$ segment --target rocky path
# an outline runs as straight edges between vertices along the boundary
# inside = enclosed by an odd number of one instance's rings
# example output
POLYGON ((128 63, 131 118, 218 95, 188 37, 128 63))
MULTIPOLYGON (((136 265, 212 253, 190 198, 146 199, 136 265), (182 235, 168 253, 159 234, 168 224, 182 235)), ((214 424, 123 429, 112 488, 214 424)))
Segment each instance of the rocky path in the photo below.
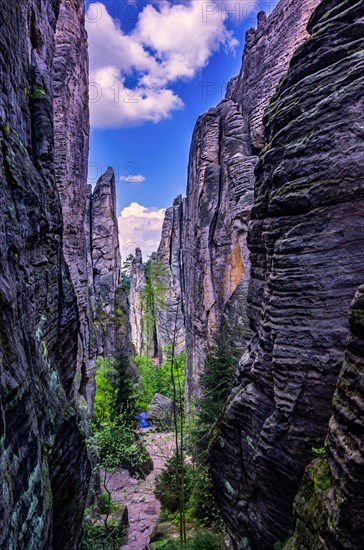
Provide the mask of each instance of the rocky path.
POLYGON ((164 468, 167 460, 172 456, 174 449, 174 438, 173 434, 167 433, 155 433, 144 431, 143 437, 153 461, 154 469, 145 480, 137 480, 131 477, 127 470, 121 470, 114 475, 109 486, 112 492, 113 500, 119 503, 127 506, 129 515, 129 527, 127 535, 128 540, 126 544, 122 546, 122 550, 145 550, 149 543, 152 534, 158 521, 160 510, 160 504, 154 495, 154 491, 156 479, 159 474, 164 468))

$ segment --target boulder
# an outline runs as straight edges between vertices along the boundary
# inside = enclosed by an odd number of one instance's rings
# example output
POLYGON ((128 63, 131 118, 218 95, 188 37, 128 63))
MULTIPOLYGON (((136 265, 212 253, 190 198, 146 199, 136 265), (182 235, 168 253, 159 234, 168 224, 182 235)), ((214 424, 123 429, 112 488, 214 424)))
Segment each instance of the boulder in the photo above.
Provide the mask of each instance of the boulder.
POLYGON ((147 413, 147 420, 157 424, 171 425, 173 421, 174 401, 163 395, 157 393, 153 398, 150 405, 149 409, 147 413))

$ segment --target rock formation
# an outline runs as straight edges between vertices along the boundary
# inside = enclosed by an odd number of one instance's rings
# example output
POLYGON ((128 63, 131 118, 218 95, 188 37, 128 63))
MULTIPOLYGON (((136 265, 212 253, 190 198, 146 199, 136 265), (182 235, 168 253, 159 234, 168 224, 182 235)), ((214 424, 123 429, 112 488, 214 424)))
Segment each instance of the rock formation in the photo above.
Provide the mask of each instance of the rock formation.
POLYGON ((95 306, 95 319, 94 323, 99 355, 114 356, 118 345, 118 327, 125 328, 125 308, 123 294, 119 288, 120 284, 120 277, 121 261, 118 231, 118 223, 116 215, 116 199, 115 176, 113 171, 110 167, 99 179, 92 195, 90 211, 91 215, 91 228, 90 232, 91 240, 94 302, 95 306))
POLYGON ((167 209, 163 225, 160 245, 157 252, 152 254, 150 260, 144 265, 141 251, 137 247, 132 264, 129 298, 130 306, 130 319, 132 342, 136 354, 148 354, 161 363, 165 355, 166 346, 174 344, 176 353, 182 353, 185 347, 185 324, 183 304, 183 250, 182 233, 184 210, 184 201, 180 195, 174 201, 173 206, 167 209))
MULTIPOLYGON (((73 550, 80 545, 83 513, 91 473, 79 409, 79 389, 82 383, 79 376, 78 341, 81 333, 78 303, 69 270, 64 258, 61 208, 56 184, 55 169, 59 160, 55 158, 53 115, 53 82, 58 83, 57 70, 52 75, 56 26, 60 3, 55 0, 25 0, 21 3, 0 0, 0 65, 1 77, 0 100, 0 252, 0 546, 5 550, 12 548, 68 549, 73 550)), ((80 56, 79 74, 84 74, 84 58, 80 56)), ((83 26, 80 0, 79 22, 83 26)), ((82 152, 87 151, 87 144, 82 142, 82 152)), ((67 139, 74 139, 71 132, 67 139)), ((82 31, 75 40, 81 39, 82 31)))
POLYGON ((340 375, 333 401, 333 415, 329 424, 329 434, 326 442, 327 456, 316 460, 307 468, 301 489, 295 500, 295 510, 297 518, 296 532, 291 542, 291 549, 310 550, 318 550, 322 548, 335 549, 361 549, 363 544, 364 535, 364 392, 362 383, 364 368, 364 289, 363 284, 359 289, 351 306, 350 315, 351 330, 342 371, 340 375))
MULTIPOLYGON (((295 52, 287 75, 280 84, 265 114, 265 133, 268 144, 261 154, 256 172, 255 200, 249 234, 252 267, 247 309, 254 336, 240 366, 236 384, 226 410, 220 433, 213 446, 213 470, 225 521, 237 549, 271 549, 276 542, 285 540, 294 526, 292 504, 300 485, 305 468, 312 458, 312 448, 322 448, 332 410, 332 399, 343 360, 346 341, 349 331, 348 310, 356 290, 364 279, 364 198, 362 181, 363 127, 359 122, 363 108, 363 3, 358 1, 338 2, 323 0, 308 24, 311 38, 295 52)), ((298 533, 314 533, 311 539, 304 535, 297 548, 359 549, 363 523, 360 513, 356 518, 352 508, 362 496, 363 458, 359 427, 362 416, 362 398, 358 384, 362 364, 359 332, 362 297, 358 294, 351 313, 353 335, 350 340, 345 364, 334 401, 334 411, 327 442, 327 462, 319 459, 312 464, 307 475, 314 476, 323 491, 324 520, 320 523, 320 503, 310 502, 312 493, 307 484, 297 501, 298 533)))
POLYGON ((175 405, 174 401, 163 395, 157 393, 154 396, 150 404, 150 406, 147 412, 147 420, 164 427, 168 426, 172 426, 175 405))
POLYGON ((146 280, 143 262, 142 253, 140 249, 136 248, 132 264, 129 297, 129 302, 130 306, 129 313, 129 318, 131 333, 131 341, 133 345, 135 353, 138 355, 142 354, 144 345, 143 334, 143 323, 142 300, 141 292, 144 290, 146 280))
POLYGON ((84 2, 77 0, 61 2, 55 37, 56 46, 53 64, 54 108, 55 162, 56 179, 62 207, 63 223, 63 248, 65 257, 76 293, 79 313, 80 327, 78 347, 78 376, 81 394, 87 399, 89 408, 91 411, 94 389, 94 368, 96 349, 92 342, 92 316, 88 288, 86 239, 84 226, 87 192, 88 147, 89 123, 88 88, 88 47, 86 31, 84 26, 85 12, 84 2))
POLYGON ((200 377, 203 372, 207 348, 212 343, 223 322, 233 331, 237 346, 243 350, 250 336, 246 312, 246 303, 249 279, 250 263, 246 240, 250 211, 253 202, 254 174, 258 154, 265 144, 262 116, 265 109, 280 79, 287 69, 289 61, 296 48, 306 38, 306 23, 319 0, 281 0, 268 19, 263 12, 258 15, 258 28, 250 30, 247 34, 241 74, 230 82, 225 100, 198 119, 191 146, 183 243, 186 325, 187 373, 187 401, 193 400, 200 395, 200 377))
POLYGON ((184 201, 180 195, 174 201, 173 206, 166 211, 160 245, 157 253, 153 259, 156 264, 155 269, 159 284, 159 291, 156 296, 155 303, 155 312, 157 355, 161 361, 163 358, 165 348, 175 342, 175 353, 180 354, 185 349, 185 330, 184 309, 182 297, 183 285, 183 244, 182 240, 184 212, 184 201))

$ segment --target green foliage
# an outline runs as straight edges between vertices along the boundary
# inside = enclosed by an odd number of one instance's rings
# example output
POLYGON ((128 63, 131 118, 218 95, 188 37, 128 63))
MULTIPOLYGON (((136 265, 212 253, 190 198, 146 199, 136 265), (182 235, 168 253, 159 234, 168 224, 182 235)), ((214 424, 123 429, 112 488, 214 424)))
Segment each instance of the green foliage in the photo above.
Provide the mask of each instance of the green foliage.
POLYGON ((218 530, 222 525, 222 520, 215 496, 209 465, 209 448, 218 430, 219 423, 225 403, 230 393, 233 384, 235 371, 238 360, 238 353, 230 338, 225 334, 218 338, 214 347, 210 349, 206 361, 205 373, 202 378, 203 394, 197 406, 197 416, 192 431, 192 444, 194 459, 197 468, 189 507, 194 516, 205 526, 212 527, 218 530))
POLYGON ((96 366, 96 392, 94 404, 93 419, 94 428, 98 430, 100 426, 111 422, 120 415, 132 419, 135 414, 135 397, 134 385, 129 372, 129 358, 125 355, 119 354, 115 359, 99 357, 96 366))
POLYGON ((220 511, 217 505, 213 488, 213 485, 208 466, 200 466, 194 473, 192 490, 188 505, 189 512, 193 517, 197 518, 204 527, 209 527, 213 526, 216 529, 223 529, 223 523, 221 517, 220 511))
MULTIPOLYGON (((158 477, 156 483, 155 495, 161 503, 162 509, 169 514, 172 514, 179 511, 180 507, 181 492, 180 490, 181 468, 180 460, 179 462, 175 455, 167 462, 167 466, 158 477)), ((194 473, 191 465, 185 463, 184 470, 184 485, 185 501, 187 502, 191 496, 194 477, 194 473)))
MULTIPOLYGON (((135 359, 140 375, 138 390, 137 410, 142 411, 147 410, 153 397, 157 392, 173 400, 174 395, 171 373, 171 358, 169 353, 166 361, 160 366, 153 363, 152 359, 146 356, 137 356, 135 359)), ((185 353, 177 355, 174 359, 173 372, 177 384, 184 388, 185 362, 185 353)))
POLYGON ((319 447, 321 448, 313 448, 311 449, 313 454, 318 458, 322 458, 325 457, 326 453, 326 451, 324 447, 319 447))
POLYGON ((197 417, 193 437, 197 461, 201 464, 208 464, 208 450, 214 427, 220 419, 224 406, 232 388, 236 367, 238 360, 238 354, 234 345, 227 335, 222 335, 218 338, 214 347, 210 349, 207 355, 205 373, 201 380, 203 388, 203 395, 197 406, 197 417))
POLYGON ((89 521, 85 523, 85 529, 84 538, 81 545, 81 550, 118 550, 125 540, 126 529, 122 523, 114 522, 109 522, 107 525, 103 524, 96 524, 89 521))
POLYGON ((111 418, 112 405, 115 398, 115 387, 112 382, 114 374, 114 368, 113 361, 107 358, 100 357, 97 361, 96 366, 96 374, 95 378, 96 382, 96 390, 93 413, 93 422, 96 428, 99 428, 103 423, 110 422, 111 418))
POLYGON ((97 509, 99 513, 108 515, 113 513, 119 510, 120 506, 112 500, 111 495, 110 496, 107 492, 103 492, 98 496, 97 505, 97 509))
POLYGON ((326 492, 332 489, 333 485, 330 468, 327 460, 323 458, 317 459, 312 462, 309 467, 310 471, 310 475, 314 483, 315 489, 324 492, 326 492))
POLYGON ((129 254, 124 261, 122 265, 121 272, 121 285, 122 289, 128 292, 130 288, 130 284, 132 267, 132 263, 134 258, 133 254, 129 254))
POLYGON ((136 438, 136 434, 130 427, 130 422, 121 416, 113 423, 106 423, 101 425, 95 436, 98 453, 100 467, 108 471, 112 471, 119 467, 123 467, 129 470, 132 475, 146 476, 144 475, 150 471, 145 468, 150 461, 150 457, 141 441, 136 438))
POLYGON ((164 309, 166 305, 166 294, 168 287, 165 282, 165 278, 168 274, 168 269, 164 263, 153 259, 149 259, 144 266, 145 270, 146 281, 143 289, 140 293, 141 302, 142 318, 143 351, 148 352, 154 344, 156 333, 156 305, 160 309, 164 309))
POLYGON ((36 100, 37 99, 42 99, 47 98, 47 94, 45 90, 42 86, 37 86, 34 90, 32 94, 30 95, 30 99, 36 100))
POLYGON ((201 531, 189 539, 184 543, 175 540, 165 541, 161 541, 153 545, 153 549, 164 550, 222 550, 224 546, 221 535, 205 531, 201 531))

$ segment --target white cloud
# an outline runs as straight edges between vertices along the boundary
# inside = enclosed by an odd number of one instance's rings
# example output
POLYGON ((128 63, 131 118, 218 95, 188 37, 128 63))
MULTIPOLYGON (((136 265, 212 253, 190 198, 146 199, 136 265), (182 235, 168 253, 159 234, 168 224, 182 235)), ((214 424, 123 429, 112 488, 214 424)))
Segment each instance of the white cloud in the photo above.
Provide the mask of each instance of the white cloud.
POLYGON ((183 102, 170 87, 177 80, 193 78, 199 70, 206 66, 212 54, 222 46, 232 51, 238 44, 232 32, 226 28, 227 17, 236 17, 236 12, 229 12, 229 3, 242 6, 241 18, 254 8, 255 0, 228 0, 224 3, 220 0, 205 2, 197 0, 185 0, 173 3, 166 0, 161 2, 147 4, 139 14, 135 27, 129 34, 125 34, 118 24, 114 21, 103 4, 99 3, 90 4, 87 14, 87 28, 90 42, 91 120, 93 126, 105 128, 135 125, 148 121, 157 122, 170 116, 172 112, 183 107, 183 102))
POLYGON ((127 207, 123 209, 119 218, 118 217, 120 246, 123 259, 129 254, 134 252, 138 246, 142 251, 145 261, 148 256, 157 251, 161 236, 161 232, 165 213, 165 209, 153 208, 148 208, 134 202, 127 207))
POLYGON ((120 176, 119 180, 122 182, 128 183, 132 183, 137 184, 144 182, 146 180, 145 176, 141 175, 137 174, 139 175, 132 175, 124 176, 120 176))

